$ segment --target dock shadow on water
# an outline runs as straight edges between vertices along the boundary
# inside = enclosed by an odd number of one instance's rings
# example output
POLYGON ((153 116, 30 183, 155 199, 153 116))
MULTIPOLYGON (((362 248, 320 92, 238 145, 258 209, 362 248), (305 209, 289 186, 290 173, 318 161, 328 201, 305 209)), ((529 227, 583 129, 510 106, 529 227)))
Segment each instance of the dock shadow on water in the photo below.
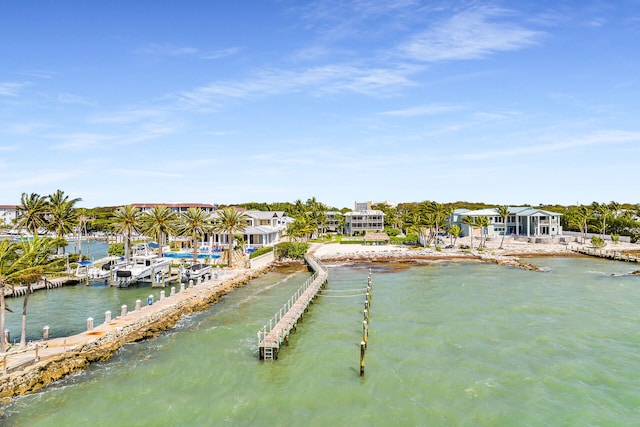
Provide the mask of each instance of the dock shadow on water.
MULTIPOLYGON (((2 406, 1 426, 228 425, 384 426, 393 425, 634 425, 637 421, 637 403, 640 399, 640 360, 637 356, 640 291, 636 277, 604 277, 587 271, 627 272, 630 266, 581 258, 546 258, 535 262, 552 270, 544 275, 483 263, 456 263, 402 266, 398 268, 385 263, 378 272, 372 268, 373 293, 366 375, 358 377, 359 347, 362 331, 362 298, 318 298, 278 361, 261 362, 256 355, 256 332, 308 277, 308 272, 294 273, 272 272, 231 293, 207 311, 182 319, 176 328, 150 340, 125 346, 113 357, 36 394, 18 398, 2 406)), ((365 288, 370 264, 330 267, 328 290, 365 288)))

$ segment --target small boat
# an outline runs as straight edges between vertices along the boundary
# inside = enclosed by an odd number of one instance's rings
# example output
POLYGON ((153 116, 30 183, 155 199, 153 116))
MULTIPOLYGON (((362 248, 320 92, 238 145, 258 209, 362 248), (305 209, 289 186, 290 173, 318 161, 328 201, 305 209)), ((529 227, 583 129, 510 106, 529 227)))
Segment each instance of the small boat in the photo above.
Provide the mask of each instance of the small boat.
POLYGON ((150 250, 148 244, 142 244, 134 246, 134 254, 130 262, 113 269, 112 284, 121 287, 128 287, 129 285, 144 282, 162 283, 162 278, 166 276, 172 263, 170 259, 159 257, 150 250))
POLYGON ((186 282, 190 280, 198 281, 201 277, 211 276, 212 272, 212 267, 209 265, 198 263, 188 267, 181 272, 181 281, 186 282))
POLYGON ((113 256, 115 257, 110 257, 96 261, 92 264, 94 265, 88 268, 88 275, 90 280, 100 280, 109 278, 112 270, 116 270, 120 267, 124 266, 125 262, 123 258, 113 256))

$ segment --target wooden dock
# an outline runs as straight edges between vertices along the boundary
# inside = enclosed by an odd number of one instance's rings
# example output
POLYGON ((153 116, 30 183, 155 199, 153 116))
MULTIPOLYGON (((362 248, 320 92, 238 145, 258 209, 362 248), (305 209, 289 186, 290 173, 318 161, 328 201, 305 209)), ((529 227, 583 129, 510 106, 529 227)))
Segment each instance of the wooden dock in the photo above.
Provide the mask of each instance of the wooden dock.
POLYGON ((640 263, 640 257, 633 255, 629 253, 625 253, 617 251, 610 251, 602 249, 588 248, 569 248, 574 252, 590 256, 608 259, 612 260, 629 262, 640 263))
POLYGON ((288 344, 289 335, 291 331, 296 329, 298 321, 302 319, 310 304, 327 281, 328 273, 325 267, 312 255, 309 255, 304 259, 314 272, 311 276, 257 334, 259 346, 259 356, 261 360, 272 360, 277 359, 280 347, 282 343, 288 344))

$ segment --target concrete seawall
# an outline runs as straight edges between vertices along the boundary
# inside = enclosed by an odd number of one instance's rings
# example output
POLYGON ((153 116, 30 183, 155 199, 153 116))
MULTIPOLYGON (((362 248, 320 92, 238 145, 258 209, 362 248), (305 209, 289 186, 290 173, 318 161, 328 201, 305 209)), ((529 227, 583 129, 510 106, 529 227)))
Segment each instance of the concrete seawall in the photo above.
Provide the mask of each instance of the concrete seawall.
POLYGON ((223 276, 186 289, 149 306, 144 306, 101 324, 90 330, 73 336, 48 340, 30 344, 27 350, 7 353, 0 356, 0 399, 34 392, 68 375, 86 368, 90 363, 107 359, 124 344, 149 338, 173 327, 182 315, 207 309, 225 294, 244 285, 252 279, 266 273, 270 268, 270 264, 264 264, 257 268, 228 272, 223 276))

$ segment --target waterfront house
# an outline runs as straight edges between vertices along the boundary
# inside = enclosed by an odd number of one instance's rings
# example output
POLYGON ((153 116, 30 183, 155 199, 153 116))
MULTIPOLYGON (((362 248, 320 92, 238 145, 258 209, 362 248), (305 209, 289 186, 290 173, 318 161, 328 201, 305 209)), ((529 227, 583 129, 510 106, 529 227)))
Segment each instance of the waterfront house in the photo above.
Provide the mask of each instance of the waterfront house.
POLYGON ((348 212, 344 214, 345 224, 344 223, 345 230, 345 234, 352 236, 357 233, 376 232, 380 232, 384 230, 384 218, 385 214, 379 210, 359 210, 357 211, 348 212))
MULTIPOLYGON (((477 217, 483 216, 489 218, 489 225, 485 232, 487 236, 500 236, 505 235, 535 237, 553 237, 562 235, 562 228, 560 220, 562 214, 541 209, 529 207, 508 207, 509 215, 505 223, 502 218, 497 212, 497 208, 492 208, 477 210, 457 209, 453 212, 452 219, 452 224, 456 224, 460 226, 462 230, 461 236, 467 236, 471 234, 472 227, 463 223, 464 216, 477 217)), ((482 231, 477 227, 473 227, 474 235, 479 235, 482 231)))

